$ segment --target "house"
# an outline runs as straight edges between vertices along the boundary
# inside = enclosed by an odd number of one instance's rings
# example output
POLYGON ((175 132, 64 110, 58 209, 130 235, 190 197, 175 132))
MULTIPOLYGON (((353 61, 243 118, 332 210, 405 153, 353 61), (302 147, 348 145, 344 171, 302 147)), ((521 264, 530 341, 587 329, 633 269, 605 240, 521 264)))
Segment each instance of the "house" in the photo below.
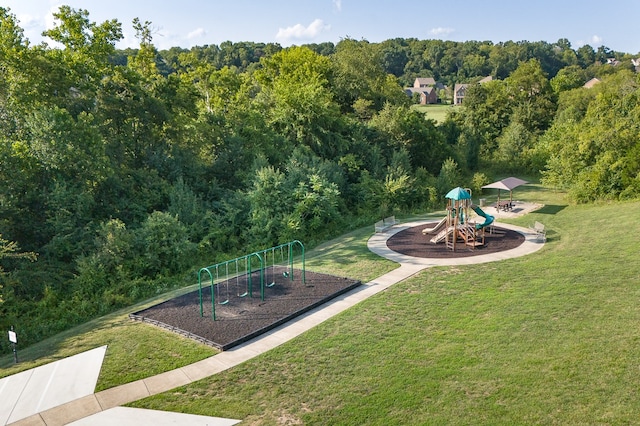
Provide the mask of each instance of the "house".
POLYGON ((602 81, 595 77, 591 79, 582 86, 585 88, 590 88, 601 82, 602 81))
POLYGON ((413 97, 415 93, 418 93, 420 97, 420 105, 433 104, 440 102, 438 94, 438 90, 445 88, 441 83, 437 83, 433 77, 425 77, 423 78, 419 77, 414 80, 413 87, 406 88, 405 92, 409 97, 413 97))
MULTIPOLYGON (((461 105, 466 95, 466 91, 470 84, 468 83, 457 83, 454 87, 454 92, 453 96, 454 100, 454 105, 461 105)), ((493 76, 487 76, 478 81, 478 84, 483 84, 489 82, 493 80, 493 76)))
POLYGON ((422 78, 419 77, 415 79, 413 86, 415 88, 419 88, 434 87, 436 86, 436 82, 434 78, 430 77, 422 78))
POLYGON ((462 104, 463 99, 466 95, 466 91, 469 84, 465 83, 456 83, 454 87, 454 95, 453 93, 454 101, 454 105, 457 105, 462 104))

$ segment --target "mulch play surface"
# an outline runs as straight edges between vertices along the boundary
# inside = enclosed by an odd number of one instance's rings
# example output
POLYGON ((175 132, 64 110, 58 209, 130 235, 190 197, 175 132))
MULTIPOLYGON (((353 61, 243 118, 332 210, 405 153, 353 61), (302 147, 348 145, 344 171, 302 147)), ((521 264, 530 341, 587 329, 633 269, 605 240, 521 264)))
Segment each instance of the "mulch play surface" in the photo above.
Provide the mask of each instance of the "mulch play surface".
POLYGON ((525 236, 517 232, 496 226, 493 227, 493 234, 486 229, 484 246, 475 247, 465 246, 461 240, 457 242, 455 252, 446 248, 446 243, 431 243, 430 240, 435 235, 425 235, 421 233, 423 229, 435 226, 437 222, 412 227, 401 231, 390 237, 387 241, 388 248, 405 255, 422 258, 450 258, 476 256, 509 250, 519 246, 525 241, 525 236))
POLYGON ((294 269, 293 280, 283 274, 284 267, 274 272, 271 266, 265 270, 264 302, 261 296, 259 275, 255 271, 252 276, 253 289, 252 296, 237 296, 247 291, 247 274, 222 282, 215 295, 216 301, 215 309, 216 321, 212 317, 211 288, 209 283, 202 288, 203 317, 200 314, 200 296, 197 290, 129 315, 133 319, 147 322, 165 328, 223 350, 231 348, 278 326, 360 285, 360 281, 324 274, 306 271, 304 284, 302 280, 302 271, 294 269), (228 303, 224 304, 217 303, 228 299, 228 303), (266 286, 274 282, 273 287, 266 286))
MULTIPOLYGON (((200 315, 200 296, 197 290, 129 315, 133 319, 151 323, 223 350, 229 349, 268 331, 360 285, 360 281, 307 271, 302 283, 302 270, 294 270, 293 280, 283 274, 282 266, 277 272, 271 267, 266 269, 265 276, 264 301, 260 289, 260 278, 257 272, 252 273, 253 296, 237 296, 247 291, 248 275, 220 283, 215 295, 216 301, 215 307, 216 321, 212 319, 211 285, 203 285, 202 294, 203 316, 200 315), (229 303, 219 304, 226 299, 229 303)), ((427 258, 450 258, 482 255, 512 249, 523 243, 525 239, 523 235, 514 231, 498 227, 493 227, 493 233, 485 232, 485 245, 474 249, 467 247, 461 242, 457 244, 455 253, 447 249, 444 243, 435 244, 430 242, 432 235, 422 235, 422 229, 436 225, 426 223, 396 233, 387 240, 387 246, 392 250, 408 256, 427 258)))

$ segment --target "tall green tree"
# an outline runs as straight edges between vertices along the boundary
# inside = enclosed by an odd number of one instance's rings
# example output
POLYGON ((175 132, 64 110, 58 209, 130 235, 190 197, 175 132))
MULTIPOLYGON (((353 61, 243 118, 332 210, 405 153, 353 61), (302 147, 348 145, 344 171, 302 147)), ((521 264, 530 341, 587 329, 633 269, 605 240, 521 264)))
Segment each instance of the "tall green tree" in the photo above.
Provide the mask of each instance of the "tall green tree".
POLYGON ((336 51, 331 58, 333 66, 333 78, 330 86, 342 112, 353 112, 355 102, 360 99, 370 101, 374 111, 379 111, 387 101, 393 104, 408 104, 408 100, 397 81, 392 75, 391 79, 382 66, 382 57, 380 49, 367 41, 357 41, 349 37, 340 41, 336 47, 336 51))
POLYGON ((556 106, 552 89, 548 79, 538 60, 534 59, 522 63, 505 81, 507 88, 507 94, 510 98, 513 107, 512 120, 517 120, 531 132, 535 133, 539 133, 545 130, 550 125, 554 115, 556 106))
POLYGON ((329 89, 331 66, 329 60, 304 47, 293 47, 281 51, 269 58, 262 59, 262 70, 256 72, 256 78, 261 86, 261 92, 257 100, 262 103, 267 117, 267 122, 274 131, 294 143, 308 146, 320 156, 334 156, 342 150, 343 139, 338 135, 341 130, 341 122, 338 108, 329 89))

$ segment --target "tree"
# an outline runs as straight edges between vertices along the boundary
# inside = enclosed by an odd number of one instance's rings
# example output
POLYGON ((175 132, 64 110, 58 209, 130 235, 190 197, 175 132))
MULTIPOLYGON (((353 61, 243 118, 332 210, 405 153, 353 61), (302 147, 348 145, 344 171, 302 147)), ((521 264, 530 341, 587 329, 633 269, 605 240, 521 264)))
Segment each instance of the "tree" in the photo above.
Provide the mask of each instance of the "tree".
POLYGON ((578 58, 578 63, 582 68, 586 68, 592 65, 596 61, 596 57, 594 49, 590 45, 586 44, 577 49, 576 53, 578 58))
POLYGON ((585 71, 577 65, 571 65, 560 70, 550 81, 551 86, 554 92, 557 94, 564 91, 580 87, 585 83, 587 79, 585 71))
POLYGON ((340 218, 339 211, 340 193, 336 184, 317 174, 311 174, 306 181, 299 181, 292 194, 293 210, 286 218, 287 230, 283 236, 288 240, 297 239, 312 239, 318 242, 319 236, 330 234, 330 230, 336 229, 335 221, 340 218))
POLYGON ((152 42, 153 38, 152 22, 146 20, 143 24, 136 16, 133 21, 133 26, 136 33, 136 37, 139 41, 139 48, 136 55, 130 58, 129 62, 129 66, 133 69, 137 71, 143 76, 150 80, 157 78, 159 75, 156 64, 156 60, 158 53, 152 42))
POLYGON ((571 197, 576 201, 585 202, 601 199, 613 199, 637 197, 640 192, 640 163, 638 159, 638 140, 640 136, 636 123, 640 116, 640 89, 636 77, 628 71, 621 71, 607 78, 597 86, 598 94, 591 98, 584 117, 574 116, 562 120, 558 119, 540 141, 541 148, 549 158, 542 178, 545 184, 568 189, 571 197))
POLYGON ((330 64, 328 58, 323 57, 304 47, 294 47, 280 51, 269 58, 265 58, 261 61, 263 68, 256 72, 256 79, 262 85, 258 101, 262 103, 269 126, 276 132, 293 142, 308 146, 321 156, 335 156, 341 149, 341 139, 336 133, 341 130, 339 111, 329 89, 330 64))
POLYGON ((425 115, 406 107, 386 104, 384 108, 370 120, 369 125, 385 135, 389 140, 394 149, 405 149, 410 156, 412 168, 422 167, 436 175, 440 169, 443 160, 450 154, 445 145, 441 134, 433 121, 426 119, 425 115))
POLYGON ((55 21, 54 27, 45 31, 44 35, 61 44, 69 51, 81 54, 92 59, 98 64, 104 62, 114 51, 116 42, 120 40, 123 36, 120 23, 116 20, 107 21, 99 25, 89 21, 89 11, 82 9, 77 10, 67 6, 60 6, 59 11, 53 14, 55 21))
POLYGON ((248 197, 250 205, 250 215, 251 233, 254 237, 253 241, 255 245, 264 246, 272 246, 278 244, 279 238, 284 232, 288 207, 291 203, 291 190, 285 186, 285 174, 271 166, 267 166, 257 171, 255 178, 253 187, 248 193, 248 197))
MULTIPOLYGON (((0 234, 0 278, 7 273, 3 270, 2 263, 7 259, 24 259, 32 261, 36 260, 37 256, 34 252, 21 252, 19 247, 16 242, 6 240, 2 238, 2 234, 0 234)), ((2 289, 3 287, 0 281, 0 306, 3 302, 2 289)))
POLYGON ((507 88, 507 93, 513 105, 513 113, 512 120, 517 120, 533 133, 538 133, 545 130, 551 122, 555 112, 555 102, 550 84, 538 60, 534 59, 521 63, 518 67, 505 81, 507 88))
POLYGON ((121 24, 116 20, 106 21, 101 24, 97 24, 89 20, 89 11, 82 9, 77 10, 66 6, 61 6, 58 12, 53 14, 55 21, 54 27, 42 33, 48 37, 64 46, 64 50, 54 49, 49 49, 45 51, 48 64, 52 69, 42 76, 47 80, 54 96, 65 102, 57 104, 69 109, 74 116, 81 112, 91 110, 99 82, 106 73, 106 69, 110 67, 109 58, 115 51, 115 43, 123 38, 121 24), (73 109, 69 108, 69 104, 74 105, 73 109))
POLYGON ((450 159, 445 160, 443 164, 440 172, 437 179, 437 184, 438 194, 443 197, 447 192, 456 187, 461 186, 461 174, 457 164, 452 158, 448 158, 450 159))
POLYGON ((497 139, 497 148, 494 153, 494 157, 496 164, 502 170, 514 172, 526 170, 529 168, 527 151, 533 146, 533 136, 527 128, 523 124, 518 121, 512 121, 497 139))
POLYGON ((394 77, 389 78, 382 66, 382 56, 379 49, 365 40, 359 41, 349 38, 340 41, 336 47, 336 51, 331 58, 333 66, 333 77, 330 87, 336 100, 339 104, 342 112, 353 112, 354 103, 359 99, 371 101, 375 111, 379 111, 387 101, 393 104, 408 104, 409 101, 394 77))
POLYGON ((150 277, 167 276, 182 272, 191 264, 196 247, 188 238, 187 228, 179 221, 177 217, 169 213, 156 211, 151 214, 136 233, 136 251, 141 254, 137 267, 140 273, 150 277))

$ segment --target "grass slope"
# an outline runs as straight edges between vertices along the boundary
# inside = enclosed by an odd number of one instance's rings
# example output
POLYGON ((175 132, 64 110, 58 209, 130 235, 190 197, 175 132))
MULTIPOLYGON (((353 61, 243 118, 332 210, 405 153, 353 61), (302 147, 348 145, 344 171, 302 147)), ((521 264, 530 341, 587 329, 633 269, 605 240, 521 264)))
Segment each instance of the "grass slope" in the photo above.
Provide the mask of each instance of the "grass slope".
POLYGON ((558 193, 521 191, 517 197, 543 201, 546 208, 513 222, 525 225, 539 219, 549 230, 547 247, 531 256, 495 263, 462 267, 429 269, 379 294, 276 349, 221 374, 175 390, 137 402, 135 406, 244 419, 243 424, 554 424, 633 424, 640 414, 638 360, 640 356, 640 320, 636 237, 639 202, 589 206, 564 206, 558 193))
MULTIPOLYGON (((540 251, 526 257, 481 265, 429 269, 397 284, 273 350, 218 375, 135 403, 141 407, 243 419, 243 424, 491 424, 631 424, 640 417, 639 343, 640 297, 636 236, 639 202, 567 207, 559 194, 533 187, 516 191, 515 198, 544 203, 544 209, 509 222, 526 226, 537 220, 547 225, 548 244, 540 251)), ((164 341, 165 331, 128 322, 121 313, 24 351, 53 359, 109 343, 108 355, 99 382, 102 389, 179 366, 212 354, 211 350, 183 339, 164 341), (130 352, 141 340, 145 333, 148 346, 135 352, 130 352), (149 352, 156 358, 149 363, 149 352)), ((372 230, 367 227, 309 251, 307 268, 368 281, 396 267, 368 252, 365 243, 372 230)), ((0 366, 8 367, 12 358, 4 357, 0 366)), ((4 376, 16 367, 0 369, 4 376)))

